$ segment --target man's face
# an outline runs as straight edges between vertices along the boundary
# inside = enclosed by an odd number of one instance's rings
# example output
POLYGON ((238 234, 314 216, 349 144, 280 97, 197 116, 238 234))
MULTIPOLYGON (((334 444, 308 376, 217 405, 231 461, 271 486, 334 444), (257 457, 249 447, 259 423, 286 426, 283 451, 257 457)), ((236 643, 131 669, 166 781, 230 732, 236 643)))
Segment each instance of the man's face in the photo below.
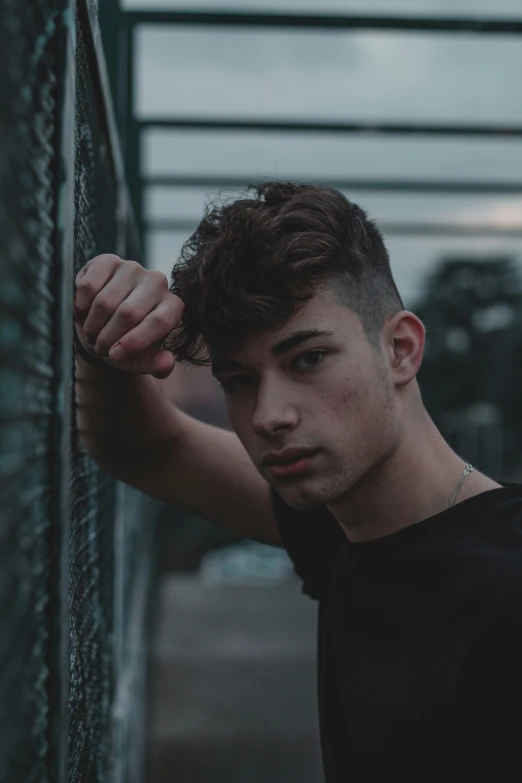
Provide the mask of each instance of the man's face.
POLYGON ((259 472, 291 507, 303 509, 339 501, 353 485, 392 450, 397 439, 398 419, 393 387, 389 379, 384 357, 370 346, 358 316, 351 310, 338 304, 328 290, 323 289, 282 327, 250 338, 241 350, 212 356, 214 374, 224 387, 228 412, 231 424, 259 472), (262 463, 266 456, 290 448, 313 450, 313 454, 300 460, 295 469, 273 468, 262 463), (313 331, 323 333, 303 339, 304 333, 313 331))

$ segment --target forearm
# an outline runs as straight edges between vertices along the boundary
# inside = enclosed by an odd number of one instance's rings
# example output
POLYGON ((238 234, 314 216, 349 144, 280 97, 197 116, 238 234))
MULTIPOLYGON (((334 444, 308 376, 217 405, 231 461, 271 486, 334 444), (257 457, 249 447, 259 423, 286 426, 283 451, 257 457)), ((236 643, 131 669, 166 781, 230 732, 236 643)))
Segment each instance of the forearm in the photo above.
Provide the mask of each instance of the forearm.
POLYGON ((157 379, 151 376, 116 370, 106 364, 98 368, 88 363, 76 351, 76 382, 75 386, 77 427, 82 441, 89 454, 101 465, 110 465, 134 460, 154 451, 175 434, 176 418, 176 407, 160 392, 157 379))

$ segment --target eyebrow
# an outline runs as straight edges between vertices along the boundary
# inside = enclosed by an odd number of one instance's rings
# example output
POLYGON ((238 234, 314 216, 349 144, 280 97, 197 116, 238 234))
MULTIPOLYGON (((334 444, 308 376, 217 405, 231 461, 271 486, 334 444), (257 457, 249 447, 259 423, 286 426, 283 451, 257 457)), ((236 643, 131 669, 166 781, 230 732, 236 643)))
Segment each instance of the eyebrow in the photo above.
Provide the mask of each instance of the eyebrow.
MULTIPOLYGON (((293 333, 283 340, 271 347, 271 352, 273 356, 279 356, 294 347, 314 337, 325 336, 330 336, 334 334, 334 331, 310 329, 308 330, 300 330, 293 333)), ((246 369, 242 364, 234 360, 224 358, 212 363, 211 368, 213 376, 220 372, 246 369)))

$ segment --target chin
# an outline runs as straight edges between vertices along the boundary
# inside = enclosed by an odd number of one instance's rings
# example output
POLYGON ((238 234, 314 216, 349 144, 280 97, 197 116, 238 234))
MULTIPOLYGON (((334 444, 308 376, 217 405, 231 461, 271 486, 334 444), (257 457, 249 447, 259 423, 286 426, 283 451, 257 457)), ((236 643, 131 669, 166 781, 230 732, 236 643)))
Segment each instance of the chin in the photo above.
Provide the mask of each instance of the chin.
POLYGON ((297 485, 293 486, 288 485, 275 489, 286 504, 295 510, 305 511, 324 506, 330 499, 327 493, 321 488, 310 486, 305 486, 304 483, 300 486, 297 485))
POLYGON ((276 490, 290 507, 296 510, 307 510, 333 504, 343 500, 357 482, 356 473, 349 475, 341 474, 323 483, 317 480, 310 479, 309 481, 304 480, 276 488, 276 490))

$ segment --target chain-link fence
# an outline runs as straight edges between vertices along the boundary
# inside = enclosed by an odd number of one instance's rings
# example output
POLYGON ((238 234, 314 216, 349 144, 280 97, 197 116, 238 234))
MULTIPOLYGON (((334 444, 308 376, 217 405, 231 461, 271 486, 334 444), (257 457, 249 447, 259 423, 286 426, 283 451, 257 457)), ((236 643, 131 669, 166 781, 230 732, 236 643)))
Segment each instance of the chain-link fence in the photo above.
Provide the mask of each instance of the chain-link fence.
POLYGON ((75 427, 73 328, 74 275, 91 256, 107 251, 139 260, 140 254, 127 197, 107 85, 93 0, 0 0, 0 59, 2 94, 0 105, 0 763, 1 783, 93 783, 141 780, 147 601, 150 593, 152 549, 151 500, 102 473, 84 449, 75 427))

